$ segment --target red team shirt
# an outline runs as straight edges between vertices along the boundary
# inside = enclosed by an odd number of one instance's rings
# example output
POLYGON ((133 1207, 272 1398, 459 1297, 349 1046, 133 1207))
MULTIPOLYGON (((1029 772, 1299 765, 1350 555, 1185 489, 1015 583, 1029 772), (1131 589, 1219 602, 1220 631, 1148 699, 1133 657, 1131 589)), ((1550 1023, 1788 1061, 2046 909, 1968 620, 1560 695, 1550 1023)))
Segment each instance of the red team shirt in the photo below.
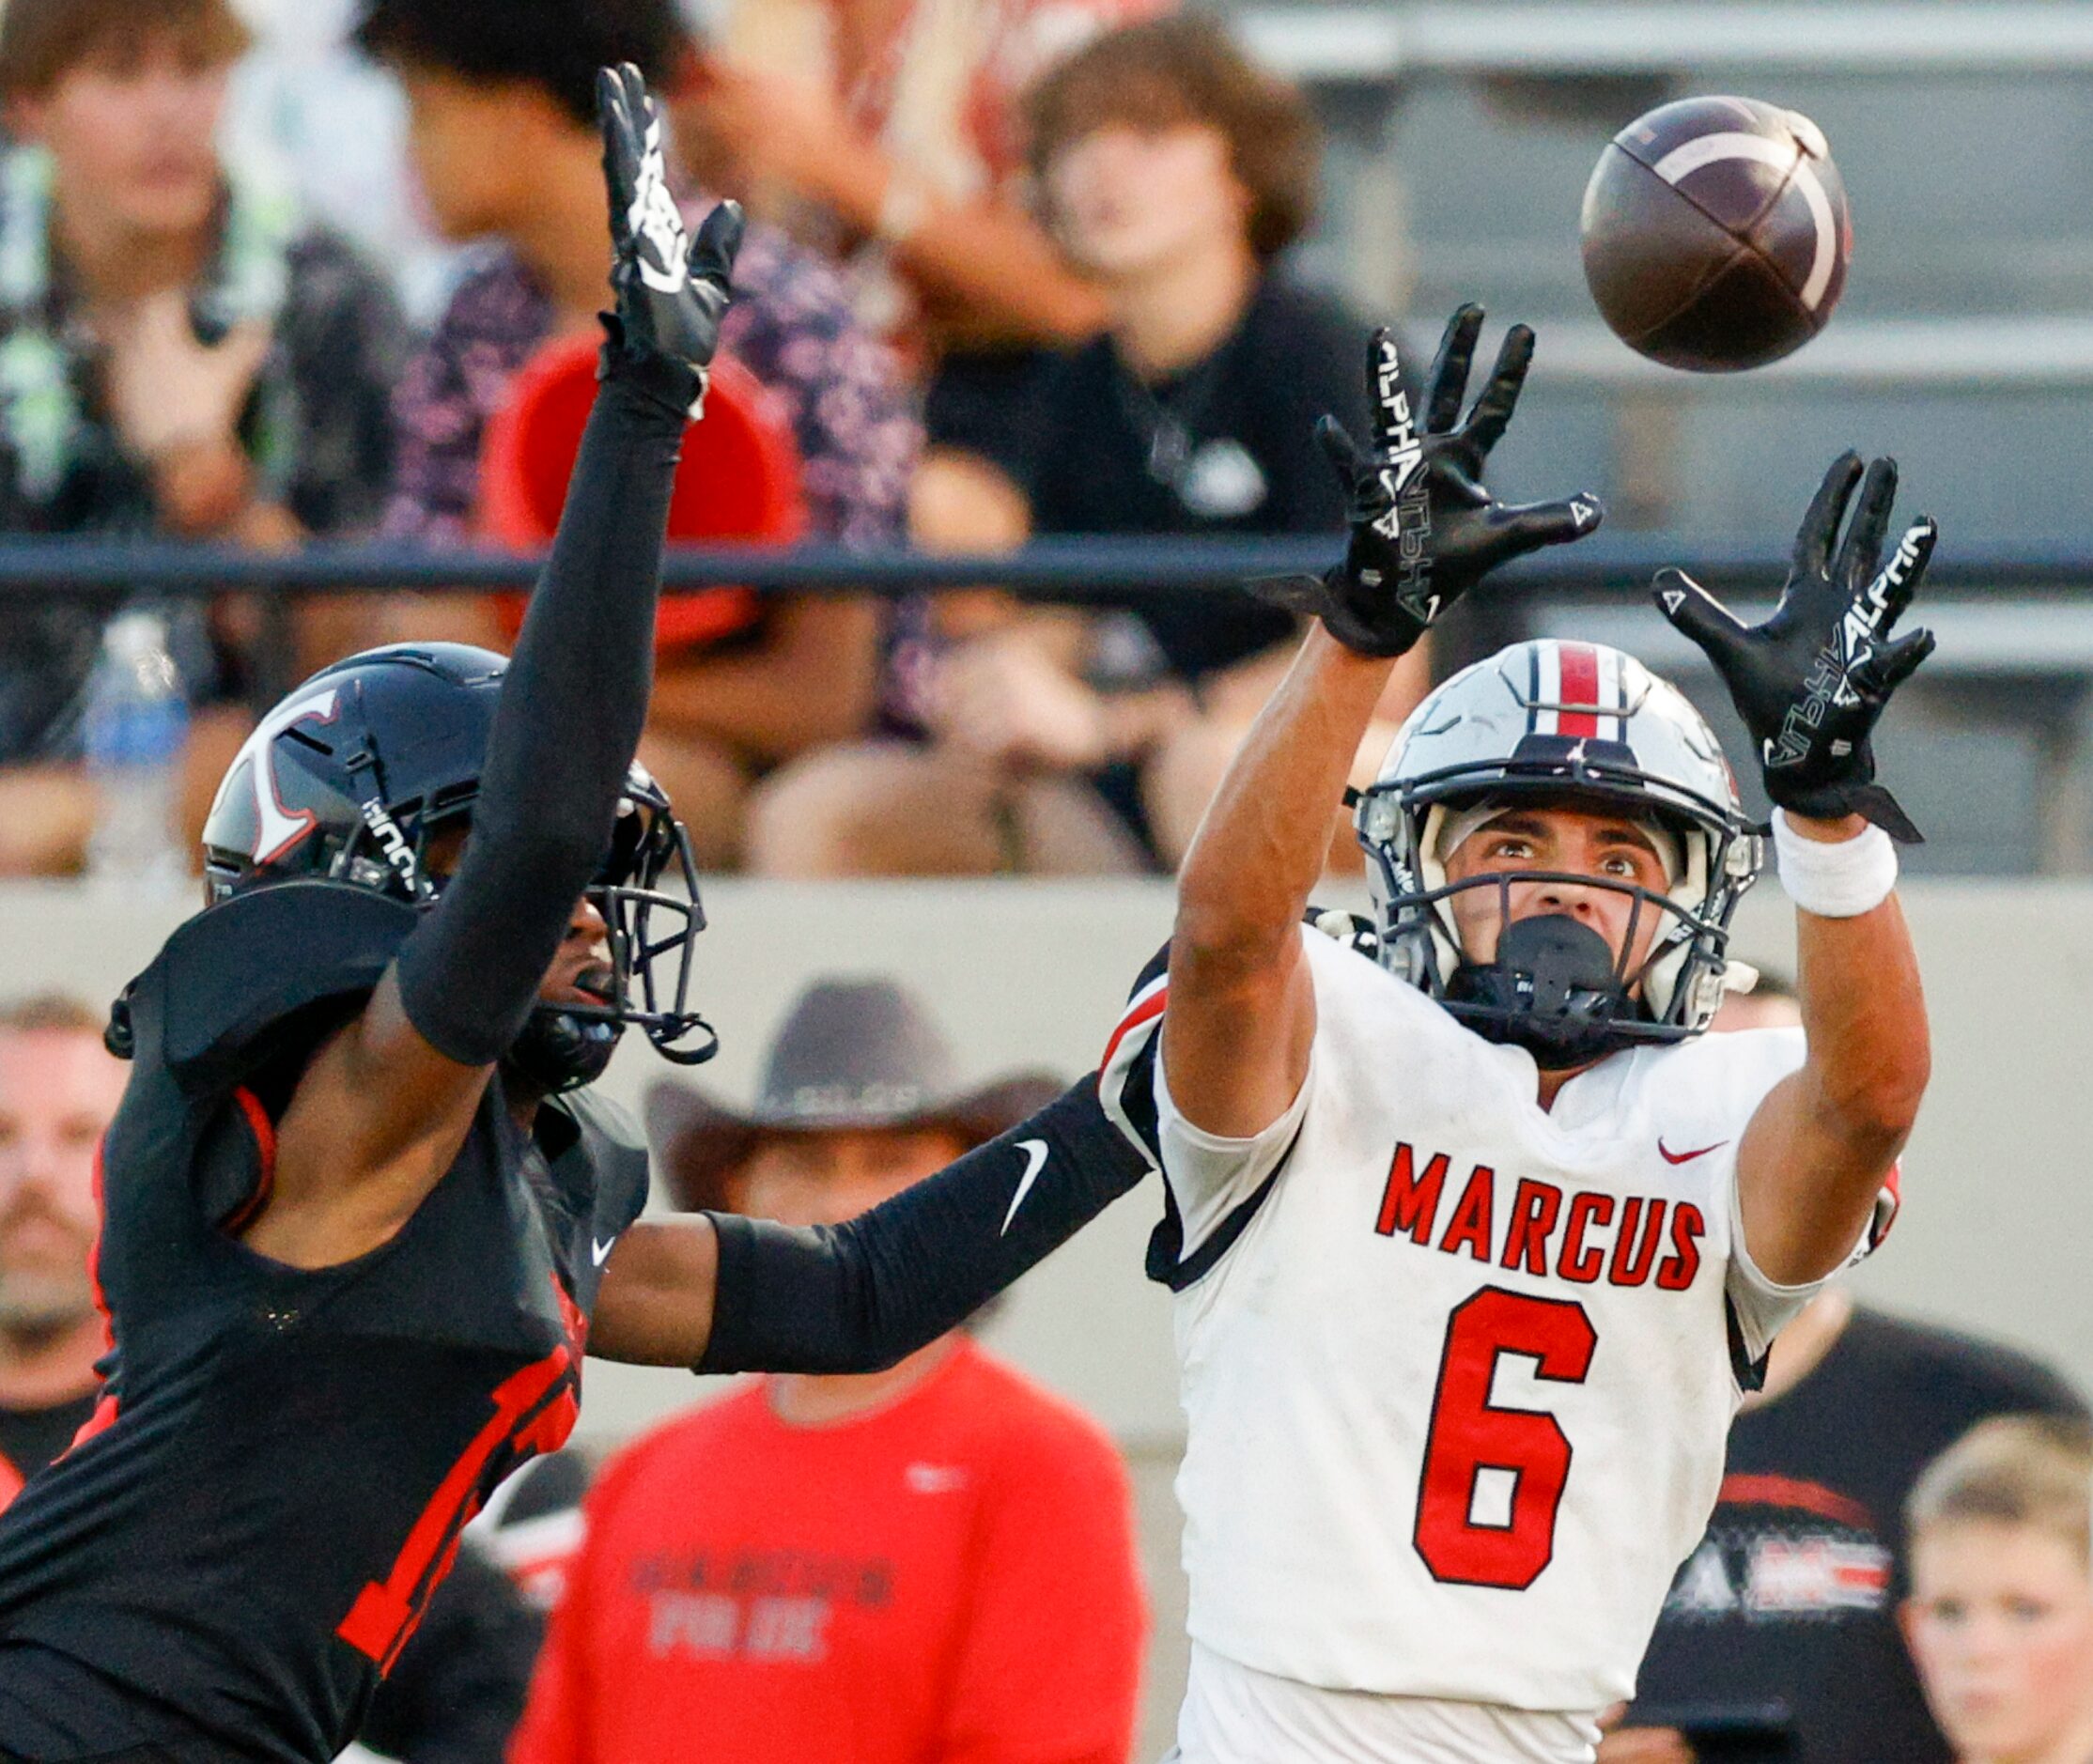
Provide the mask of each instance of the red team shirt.
POLYGON ((924 1382, 887 1406, 828 1428, 790 1427, 772 1413, 763 1381, 643 1437, 608 1463, 587 1501, 588 1537, 551 1623, 511 1764, 808 1763, 905 1764, 1124 1764, 1131 1745, 1146 1610, 1136 1563, 1129 1486, 1114 1447, 1094 1422, 962 1339, 924 1382))

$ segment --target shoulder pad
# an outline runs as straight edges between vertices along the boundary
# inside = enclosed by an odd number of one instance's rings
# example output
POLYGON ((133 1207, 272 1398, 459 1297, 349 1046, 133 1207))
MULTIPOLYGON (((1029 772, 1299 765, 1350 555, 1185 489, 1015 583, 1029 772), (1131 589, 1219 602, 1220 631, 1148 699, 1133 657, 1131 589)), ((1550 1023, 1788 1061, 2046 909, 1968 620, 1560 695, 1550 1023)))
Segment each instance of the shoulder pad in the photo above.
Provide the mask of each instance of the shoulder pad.
POLYGON ((644 1208, 650 1180, 650 1158, 646 1138, 630 1113, 618 1104, 583 1089, 546 1100, 543 1108, 563 1113, 574 1123, 578 1136, 573 1147, 553 1164, 556 1174, 566 1169, 566 1160, 578 1156, 586 1161, 586 1172, 573 1171, 566 1179, 594 1196, 596 1217, 614 1230, 623 1230, 644 1208))
POLYGON ((197 915, 174 932, 152 965, 128 987, 121 1006, 133 1019, 139 1050, 156 1052, 183 1089, 209 1088, 240 1077, 260 1053, 271 1031, 307 1006, 371 990, 418 920, 418 909, 364 889, 330 880, 279 883, 234 897, 197 915))
POLYGON ((548 1099, 542 1106, 566 1112, 574 1122, 585 1138, 617 1153, 647 1154, 647 1142, 643 1132, 629 1111, 612 1100, 583 1088, 548 1099))

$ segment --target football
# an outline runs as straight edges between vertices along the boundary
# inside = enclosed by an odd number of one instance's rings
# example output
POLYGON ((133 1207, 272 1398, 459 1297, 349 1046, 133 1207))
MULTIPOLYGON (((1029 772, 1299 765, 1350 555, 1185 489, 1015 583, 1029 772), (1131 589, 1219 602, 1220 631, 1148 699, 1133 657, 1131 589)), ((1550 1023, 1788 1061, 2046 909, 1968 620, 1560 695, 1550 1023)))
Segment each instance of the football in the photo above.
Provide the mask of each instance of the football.
POLYGON ((1588 284, 1605 321, 1630 348, 1666 365, 1700 372, 1735 372, 1761 365, 1791 353, 1823 328, 1844 289, 1852 240, 1847 196, 1822 131, 1798 113, 1751 99, 1710 95, 1654 108, 1621 131, 1605 148, 1587 186, 1581 215, 1582 255, 1588 284))

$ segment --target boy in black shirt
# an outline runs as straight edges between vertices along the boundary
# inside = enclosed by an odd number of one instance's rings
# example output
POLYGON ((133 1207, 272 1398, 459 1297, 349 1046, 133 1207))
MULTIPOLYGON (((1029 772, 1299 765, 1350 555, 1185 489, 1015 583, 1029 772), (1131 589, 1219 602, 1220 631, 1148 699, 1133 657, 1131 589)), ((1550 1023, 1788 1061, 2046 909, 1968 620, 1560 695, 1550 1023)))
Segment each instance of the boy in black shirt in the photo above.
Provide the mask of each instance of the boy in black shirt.
MULTIPOLYGON (((1365 328, 1337 300, 1292 280, 1277 261, 1310 218, 1319 154, 1313 118, 1300 94, 1250 63, 1212 20, 1182 15, 1105 33, 1046 75, 1028 99, 1030 165, 1056 241, 1109 301, 1108 333, 1046 368, 985 421, 943 436, 918 478, 917 537, 939 548, 992 549, 1040 534, 1327 534, 1344 520, 1344 493, 1313 437, 1323 414, 1363 433, 1365 328)), ((892 717, 929 734, 929 745, 878 742, 810 757, 774 782, 755 816, 752 861, 771 874, 1064 872, 1174 867, 1234 747, 1283 669, 1296 627, 1288 613, 1220 586, 1203 595, 1132 590, 1101 602, 1109 611, 949 615, 915 607, 894 654, 892 717)), ((1399 719, 1425 678, 1421 652, 1401 670, 1385 711, 1399 719)), ((1376 758, 1393 733, 1392 721, 1367 738, 1376 758)))

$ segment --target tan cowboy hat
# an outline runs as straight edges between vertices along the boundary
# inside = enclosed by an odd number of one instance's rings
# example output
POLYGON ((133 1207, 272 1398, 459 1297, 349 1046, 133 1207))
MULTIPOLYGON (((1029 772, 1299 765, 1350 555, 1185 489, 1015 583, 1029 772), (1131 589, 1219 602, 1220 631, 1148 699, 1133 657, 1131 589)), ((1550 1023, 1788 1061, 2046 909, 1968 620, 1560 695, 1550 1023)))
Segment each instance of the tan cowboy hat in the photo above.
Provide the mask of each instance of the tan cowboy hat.
POLYGON ((768 1052, 756 1105, 744 1114, 690 1084, 668 1079, 652 1086, 645 1098, 646 1127, 659 1168, 675 1206, 688 1210, 721 1207, 729 1180, 767 1134, 949 1124, 970 1147, 985 1141, 1041 1107, 1065 1087, 1046 1071, 1023 1071, 967 1089, 956 1082, 951 1045, 921 1000, 893 980, 876 978, 816 981, 796 1000, 768 1052))

